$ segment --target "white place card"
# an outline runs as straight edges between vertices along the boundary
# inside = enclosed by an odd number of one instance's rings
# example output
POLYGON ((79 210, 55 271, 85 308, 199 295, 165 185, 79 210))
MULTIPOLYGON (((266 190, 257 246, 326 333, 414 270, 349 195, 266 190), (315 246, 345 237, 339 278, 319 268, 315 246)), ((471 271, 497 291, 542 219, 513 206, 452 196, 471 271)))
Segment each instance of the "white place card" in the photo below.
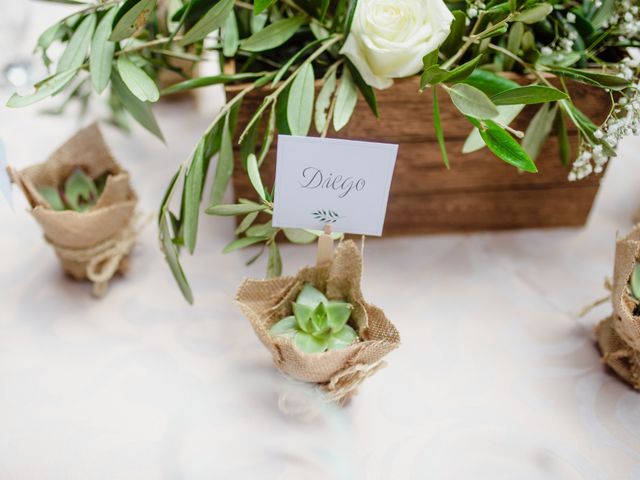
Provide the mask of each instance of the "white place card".
POLYGON ((6 151, 3 143, 0 139, 0 190, 7 201, 11 208, 13 208, 12 188, 10 180, 7 171, 7 167, 8 165, 6 155, 6 151))
POLYGON ((278 142, 273 221, 273 225, 282 228, 300 228, 322 230, 327 223, 335 232, 381 236, 385 217, 389 192, 399 145, 321 138, 279 135, 278 142))

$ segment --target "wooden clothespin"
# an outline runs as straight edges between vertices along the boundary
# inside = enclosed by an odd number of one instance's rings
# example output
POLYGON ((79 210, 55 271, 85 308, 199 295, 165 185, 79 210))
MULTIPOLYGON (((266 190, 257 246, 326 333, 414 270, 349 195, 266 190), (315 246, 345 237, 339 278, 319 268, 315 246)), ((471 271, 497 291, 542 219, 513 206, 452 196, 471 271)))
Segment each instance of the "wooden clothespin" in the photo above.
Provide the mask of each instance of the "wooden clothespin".
POLYGON ((324 233, 318 237, 317 266, 327 262, 331 262, 333 259, 333 245, 334 241, 331 235, 332 229, 330 225, 326 224, 324 228, 324 233))

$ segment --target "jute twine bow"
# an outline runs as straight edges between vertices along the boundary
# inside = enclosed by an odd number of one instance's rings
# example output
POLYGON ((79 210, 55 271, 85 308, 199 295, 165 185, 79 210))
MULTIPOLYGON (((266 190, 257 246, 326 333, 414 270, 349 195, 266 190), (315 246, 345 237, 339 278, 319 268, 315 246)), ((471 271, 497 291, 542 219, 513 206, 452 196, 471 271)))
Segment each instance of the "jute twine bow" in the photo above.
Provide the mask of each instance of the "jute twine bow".
POLYGON ((328 383, 320 388, 325 392, 325 399, 329 402, 335 402, 338 404, 343 405, 356 393, 359 386, 364 380, 386 366, 385 362, 381 360, 372 364, 358 363, 335 374, 328 383))
MULTIPOLYGON (((288 392, 281 393, 278 397, 278 407, 281 412, 290 417, 306 422, 311 422, 322 414, 321 402, 338 404, 343 407, 351 397, 357 393, 357 389, 364 380, 386 366, 385 362, 381 360, 373 364, 366 364, 358 363, 335 374, 329 383, 318 387, 316 391, 321 392, 323 399, 319 402, 314 399, 318 398, 310 394, 304 395, 288 392)), ((283 375, 292 381, 297 382, 289 376, 283 375)))
POLYGON ((88 248, 71 248, 63 247, 47 240, 54 248, 58 256, 63 260, 79 263, 86 263, 86 276, 93 284, 93 294, 99 298, 104 295, 108 287, 109 282, 117 272, 122 260, 130 253, 144 227, 149 223, 150 217, 137 229, 132 226, 140 216, 136 216, 128 226, 123 229, 115 236, 95 246, 88 248))

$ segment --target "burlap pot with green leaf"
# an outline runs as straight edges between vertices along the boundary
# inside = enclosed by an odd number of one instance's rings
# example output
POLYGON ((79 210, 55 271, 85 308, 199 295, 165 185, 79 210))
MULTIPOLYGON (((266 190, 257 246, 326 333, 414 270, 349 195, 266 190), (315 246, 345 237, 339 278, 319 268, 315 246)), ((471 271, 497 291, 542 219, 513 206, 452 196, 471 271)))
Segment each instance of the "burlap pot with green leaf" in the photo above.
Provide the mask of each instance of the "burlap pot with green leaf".
POLYGON ((640 299, 635 296, 631 287, 632 277, 640 258, 640 225, 637 225, 630 234, 617 240, 612 291, 613 314, 601 322, 595 329, 596 338, 605 363, 634 388, 640 390, 640 299))
POLYGON ((131 225, 138 198, 130 186, 129 175, 112 157, 97 125, 93 124, 77 133, 58 149, 43 163, 31 166, 19 171, 11 170, 12 179, 22 190, 31 207, 31 213, 43 229, 46 240, 53 246, 65 272, 74 278, 80 280, 88 279, 94 282, 94 292, 99 295, 103 293, 110 278, 116 273, 124 273, 128 267, 128 255, 134 243, 136 235, 131 225), (43 187, 57 188, 77 168, 92 178, 108 174, 102 192, 92 207, 86 211, 56 210, 40 192, 43 187))
POLYGON ((383 365, 382 360, 385 355, 399 346, 400 340, 398 332, 381 309, 366 302, 361 292, 362 256, 353 241, 344 241, 337 246, 333 261, 317 266, 303 268, 296 276, 264 280, 245 280, 238 291, 236 300, 262 342, 271 352, 277 368, 286 374, 298 380, 319 384, 326 393, 327 399, 344 405, 356 392, 359 384, 383 365), (292 304, 306 283, 310 284, 325 294, 328 299, 348 302, 354 307, 349 322, 360 337, 356 342, 343 349, 311 354, 302 352, 290 338, 272 335, 269 330, 275 323, 292 314, 292 304))

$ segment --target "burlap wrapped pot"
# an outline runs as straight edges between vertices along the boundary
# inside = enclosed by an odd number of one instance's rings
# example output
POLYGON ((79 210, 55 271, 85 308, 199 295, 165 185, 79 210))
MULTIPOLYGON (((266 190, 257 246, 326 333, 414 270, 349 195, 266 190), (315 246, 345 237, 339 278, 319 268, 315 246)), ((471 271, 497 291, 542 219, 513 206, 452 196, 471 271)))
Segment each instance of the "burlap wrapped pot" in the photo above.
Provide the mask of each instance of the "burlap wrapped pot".
POLYGON ((366 302, 361 291, 360 284, 362 269, 362 256, 353 241, 344 241, 337 246, 333 261, 318 266, 302 268, 296 276, 265 280, 245 280, 238 291, 236 300, 243 312, 248 318, 261 341, 271 351, 276 367, 286 374, 296 379, 321 385, 328 399, 344 405, 355 393, 358 385, 381 367, 383 356, 400 345, 400 338, 396 329, 387 318, 382 310, 366 302), (292 305, 303 286, 307 282, 325 293, 329 299, 348 301, 354 307, 350 323, 359 334, 360 341, 342 350, 333 350, 316 354, 307 354, 298 349, 291 338, 270 335, 269 330, 277 321, 292 314, 292 305))
POLYGON ((630 234, 617 240, 616 247, 612 296, 613 314, 601 322, 596 328, 595 332, 599 348, 603 356, 603 361, 621 377, 635 388, 640 390, 640 316, 634 314, 636 303, 629 289, 629 281, 635 265, 640 259, 640 225, 637 225, 630 234))
POLYGON ((93 124, 77 133, 51 155, 44 163, 31 166, 20 171, 10 170, 13 181, 20 187, 32 208, 31 213, 43 229, 46 240, 53 246, 65 272, 77 280, 89 279, 94 282, 94 292, 99 295, 103 293, 109 279, 117 272, 124 273, 128 266, 128 255, 134 243, 136 234, 131 225, 138 198, 130 186, 128 173, 120 167, 112 157, 97 125, 93 124), (38 191, 38 187, 47 186, 56 188, 79 166, 94 179, 105 172, 109 173, 103 192, 95 206, 86 212, 67 211, 55 211, 38 191))

